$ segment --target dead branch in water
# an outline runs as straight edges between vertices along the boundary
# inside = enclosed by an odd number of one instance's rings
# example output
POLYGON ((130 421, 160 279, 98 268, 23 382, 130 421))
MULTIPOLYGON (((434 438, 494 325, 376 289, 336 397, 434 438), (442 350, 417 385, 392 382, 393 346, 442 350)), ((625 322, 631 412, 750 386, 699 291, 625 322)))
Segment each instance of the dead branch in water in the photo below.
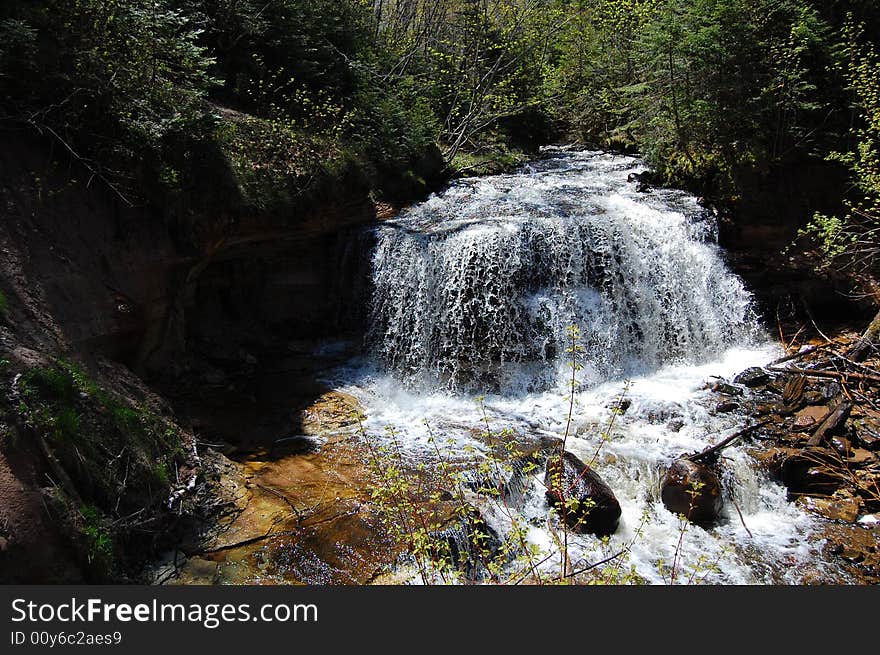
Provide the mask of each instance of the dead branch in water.
POLYGON ((772 422, 768 420, 766 420, 748 427, 726 438, 717 444, 701 452, 687 456, 686 459, 695 462, 705 459, 711 456, 727 447, 736 440, 743 437, 760 428, 772 422))
POLYGON ((768 366, 777 366, 780 364, 805 357, 815 352, 825 346, 810 346, 796 353, 785 356, 775 360, 769 363, 768 366))

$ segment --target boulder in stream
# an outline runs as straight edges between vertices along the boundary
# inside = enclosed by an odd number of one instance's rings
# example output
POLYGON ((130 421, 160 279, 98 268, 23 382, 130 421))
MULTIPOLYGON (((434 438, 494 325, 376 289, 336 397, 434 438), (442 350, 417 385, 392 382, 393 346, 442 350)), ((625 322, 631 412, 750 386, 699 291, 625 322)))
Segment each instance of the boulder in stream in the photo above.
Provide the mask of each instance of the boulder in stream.
POLYGON ((765 369, 758 367, 751 367, 738 374, 734 379, 734 383, 743 385, 747 387, 756 387, 764 385, 770 381, 770 377, 765 369))
POLYGON ((710 523, 718 518, 723 504, 720 481, 717 476, 708 466, 686 459, 678 459, 670 467, 661 484, 661 498, 664 506, 672 512, 684 516, 693 523, 702 524, 710 523))
POLYGON ((561 457, 558 453, 551 455, 547 461, 544 482, 547 489, 546 496, 548 501, 564 519, 569 528, 578 533, 591 533, 601 537, 613 534, 617 529, 621 512, 621 508, 613 492, 597 473, 570 452, 564 452, 561 457))

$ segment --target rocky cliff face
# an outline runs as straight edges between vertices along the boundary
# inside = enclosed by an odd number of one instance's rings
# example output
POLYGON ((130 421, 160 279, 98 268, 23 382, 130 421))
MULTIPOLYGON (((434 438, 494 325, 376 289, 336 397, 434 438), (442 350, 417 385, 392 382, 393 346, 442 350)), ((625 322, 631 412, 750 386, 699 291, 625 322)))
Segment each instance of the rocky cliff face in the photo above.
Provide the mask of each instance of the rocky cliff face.
POLYGON ((231 328, 282 325, 291 336, 332 332, 339 316, 337 261, 341 235, 348 227, 373 220, 376 211, 363 180, 340 178, 304 206, 292 207, 289 216, 250 214, 242 207, 232 207, 212 215, 169 215, 150 207, 128 207, 96 179, 86 184, 67 165, 53 165, 49 149, 23 142, 0 153, 4 221, 2 225, 4 290, 21 313, 19 326, 44 345, 61 351, 96 352, 121 360, 138 371, 156 372, 177 367, 187 352, 187 340, 210 334, 220 321, 227 339, 231 328))
MULTIPOLYGON (((177 421, 170 406, 147 387, 170 389, 182 381, 198 388, 201 376, 253 365, 264 349, 284 339, 323 337, 357 326, 347 322, 338 263, 346 229, 377 218, 367 182, 353 169, 321 182, 314 191, 284 211, 260 212, 230 200, 230 181, 217 179, 217 196, 199 207, 128 205, 119 195, 45 142, 22 136, 11 138, 0 152, 0 286, 6 301, 0 321, 0 382, 3 386, 0 411, 0 578, 42 582, 113 578, 134 562, 108 562, 101 572, 94 569, 96 541, 119 515, 106 496, 115 489, 135 506, 139 501, 158 525, 170 507, 160 496, 181 493, 198 466, 191 432, 177 421), (112 468, 134 451, 147 468, 152 460, 155 487, 148 500, 112 468), (65 440, 61 419, 92 431, 87 444, 65 440), (86 489, 92 465, 108 472, 96 491, 86 489), (125 438, 153 426, 152 417, 168 426, 127 443, 125 438), (138 429, 127 429, 123 418, 133 411, 138 429), (41 379, 61 379, 59 396, 52 384, 38 385, 41 379), (119 445, 124 454, 104 452, 108 443, 119 445), (163 442, 169 431, 180 437, 173 446, 163 442), (58 470, 70 479, 70 488, 58 481, 58 470), (46 503, 49 496, 63 497, 63 503, 46 503), (180 449, 165 463, 165 450, 180 449), (34 380, 22 397, 22 383, 34 380), (71 538, 70 530, 86 537, 71 538)), ((124 537, 142 541, 153 540, 148 531, 124 537)), ((141 542, 138 553, 150 549, 141 542)))

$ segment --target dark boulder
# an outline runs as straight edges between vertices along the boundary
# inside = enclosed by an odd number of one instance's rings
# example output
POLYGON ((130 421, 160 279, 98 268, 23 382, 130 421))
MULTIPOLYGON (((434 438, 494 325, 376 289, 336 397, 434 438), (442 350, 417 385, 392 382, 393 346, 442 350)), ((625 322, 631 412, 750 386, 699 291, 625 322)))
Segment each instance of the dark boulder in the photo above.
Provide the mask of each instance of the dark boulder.
POLYGON ((770 376, 765 370, 759 367, 751 367, 742 372, 734 378, 734 383, 743 385, 747 387, 755 387, 764 385, 770 381, 770 376))
POLYGON ((621 508, 613 492, 597 473, 587 466, 573 454, 565 452, 561 457, 557 454, 552 455, 547 462, 544 482, 547 489, 546 496, 548 501, 564 519, 567 525, 574 531, 580 533, 591 533, 601 537, 613 534, 617 529, 621 512, 621 508))
POLYGON ((718 518, 722 508, 722 493, 720 481, 716 475, 709 467, 687 459, 679 459, 672 464, 661 484, 661 499, 666 508, 676 514, 683 515, 690 521, 697 524, 709 523, 718 518))
POLYGON ((713 392, 730 396, 741 396, 745 394, 742 389, 734 386, 723 381, 717 381, 708 388, 713 392))
POLYGON ((628 182, 636 185, 637 192, 642 193, 649 193, 652 189, 648 175, 637 173, 631 173, 627 179, 628 182))

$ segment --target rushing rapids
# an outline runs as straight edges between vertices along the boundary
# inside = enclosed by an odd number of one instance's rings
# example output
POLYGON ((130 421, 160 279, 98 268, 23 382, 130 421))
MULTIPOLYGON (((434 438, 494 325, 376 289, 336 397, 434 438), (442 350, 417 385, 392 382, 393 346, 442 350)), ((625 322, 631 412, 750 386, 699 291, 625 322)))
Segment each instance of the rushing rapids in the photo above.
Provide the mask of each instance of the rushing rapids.
MULTIPOLYGON (((699 451, 749 420, 744 415, 716 412, 706 382, 769 361, 779 349, 763 335, 744 285, 725 265, 717 244, 714 217, 691 196, 675 191, 640 192, 628 176, 642 169, 637 158, 559 149, 515 174, 463 180, 374 230, 368 355, 332 375, 333 385, 356 396, 365 408, 370 439, 382 439, 391 425, 398 451, 412 461, 430 463, 435 454, 433 435, 440 435, 448 458, 487 450, 477 433, 487 424, 496 431, 507 427, 511 439, 559 438, 569 430, 570 324, 581 330, 568 449, 587 462, 600 451, 595 467, 617 496, 623 511, 619 527, 606 544, 593 535, 572 535, 569 545, 573 562, 596 562, 624 548, 637 575, 648 582, 791 583, 826 574, 813 539, 815 521, 786 499, 785 491, 756 469, 743 444, 725 450, 723 518, 713 526, 681 528, 680 520, 663 506, 658 486, 667 467, 684 453, 699 451), (629 408, 612 422, 614 400, 625 393, 629 408), (473 392, 487 394, 483 403, 472 400, 473 392)), ((556 567, 558 543, 547 523, 549 510, 539 474, 523 477, 514 517, 487 504, 482 514, 496 535, 509 534, 515 519, 527 526, 527 540, 556 567)))

